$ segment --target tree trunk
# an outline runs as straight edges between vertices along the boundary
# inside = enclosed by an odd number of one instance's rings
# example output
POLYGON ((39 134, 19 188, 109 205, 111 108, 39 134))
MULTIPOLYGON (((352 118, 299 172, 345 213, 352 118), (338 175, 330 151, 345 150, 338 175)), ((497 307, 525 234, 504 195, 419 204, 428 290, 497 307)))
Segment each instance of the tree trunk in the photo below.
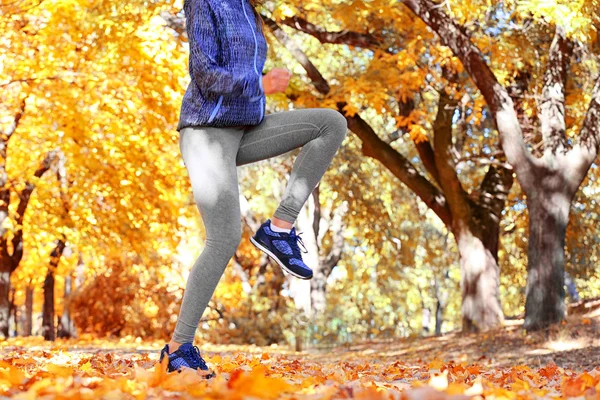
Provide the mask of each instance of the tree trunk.
POLYGON ((4 259, 0 261, 0 332, 5 338, 9 338, 9 305, 10 303, 9 298, 10 286, 11 264, 5 261, 9 261, 4 259))
POLYGON ((318 270, 314 271, 314 275, 310 282, 310 286, 311 290, 310 292, 311 300, 311 311, 314 316, 322 315, 326 308, 327 301, 326 296, 327 276, 325 276, 320 268, 318 270))
POLYGON ((68 275, 65 279, 64 291, 63 302, 63 312, 60 318, 58 333, 58 338, 70 338, 74 336, 74 327, 73 322, 70 317, 69 304, 69 298, 73 290, 74 279, 72 275, 68 275))
POLYGON ((496 259, 497 253, 469 231, 464 231, 456 235, 458 244, 461 273, 462 310, 463 322, 463 330, 469 332, 489 329, 499 325, 503 319, 503 314, 499 298, 499 270, 496 259))
POLYGON ((524 328, 528 330, 540 329, 554 323, 561 322, 565 317, 564 263, 566 230, 568 223, 571 199, 568 194, 558 192, 552 193, 543 192, 528 198, 527 204, 529 212, 529 230, 530 234, 528 252, 526 303, 526 307, 524 328))
POLYGON ((445 308, 443 303, 438 299, 436 309, 435 331, 435 335, 437 336, 441 336, 442 332, 443 318, 444 307, 445 308))
MULTIPOLYGON (((15 288, 11 287, 10 289, 9 302, 9 318, 12 318, 13 324, 13 336, 18 336, 18 330, 17 313, 17 309, 15 305, 15 288)), ((10 328, 10 324, 9 322, 9 326, 10 328)))
POLYGON ((43 322, 42 331, 45 340, 55 340, 56 336, 55 319, 55 308, 54 295, 55 279, 54 274, 65 249, 66 245, 66 240, 63 238, 58 240, 56 246, 50 256, 50 263, 44 284, 43 322))
POLYGON ((431 314, 431 310, 423 305, 422 306, 422 323, 421 336, 429 336, 430 334, 431 314))
POLYGON ((25 318, 23 336, 31 336, 32 334, 33 310, 33 306, 34 290, 32 286, 28 286, 26 289, 25 305, 25 318))
POLYGON ((44 282, 44 298, 43 311, 42 332, 45 340, 49 340, 51 341, 55 340, 54 311, 54 287, 55 281, 53 269, 49 269, 44 282))
MULTIPOLYGON (((435 327, 435 335, 439 336, 442 334, 443 316, 444 311, 447 304, 448 298, 447 293, 444 293, 441 284, 439 277, 436 276, 434 279, 434 290, 436 301, 435 327)), ((448 278, 447 271, 445 277, 448 278)))

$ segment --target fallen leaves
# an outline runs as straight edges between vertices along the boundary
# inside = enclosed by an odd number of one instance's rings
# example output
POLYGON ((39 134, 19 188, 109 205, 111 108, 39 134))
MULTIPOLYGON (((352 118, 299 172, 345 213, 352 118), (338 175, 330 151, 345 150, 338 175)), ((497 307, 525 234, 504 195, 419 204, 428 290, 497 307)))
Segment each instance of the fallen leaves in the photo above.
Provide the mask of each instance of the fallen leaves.
POLYGON ((431 400, 494 399, 501 400, 546 398, 550 399, 571 398, 600 400, 600 368, 578 373, 551 364, 536 368, 524 365, 501 368, 490 367, 484 357, 476 363, 457 362, 434 359, 428 362, 381 361, 376 353, 342 361, 331 357, 325 361, 265 349, 252 353, 243 347, 230 347, 226 352, 206 345, 204 350, 207 361, 217 374, 216 379, 206 380, 201 372, 186 369, 179 373, 166 373, 166 365, 157 362, 158 350, 147 352, 133 348, 115 348, 111 351, 106 342, 101 346, 80 345, 73 341, 48 349, 40 348, 42 344, 31 341, 36 345, 29 348, 21 346, 27 342, 20 339, 19 346, 4 346, 0 362, 0 396, 18 399, 94 399, 98 398, 139 399, 151 398, 258 399, 342 399, 395 400, 426 399, 431 400))

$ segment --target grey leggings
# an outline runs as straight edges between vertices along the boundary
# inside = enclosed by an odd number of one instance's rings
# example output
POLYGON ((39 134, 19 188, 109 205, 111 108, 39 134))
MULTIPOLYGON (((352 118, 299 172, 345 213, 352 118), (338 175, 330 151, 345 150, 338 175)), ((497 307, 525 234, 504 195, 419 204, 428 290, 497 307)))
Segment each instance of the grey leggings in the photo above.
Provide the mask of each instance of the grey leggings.
POLYGON ((241 240, 241 223, 237 171, 236 167, 280 155, 301 147, 303 147, 296 159, 282 200, 274 215, 287 222, 294 223, 302 207, 330 164, 347 132, 347 122, 339 112, 331 109, 303 109, 267 115, 261 124, 245 128, 188 127, 180 131, 180 148, 191 182, 193 194, 204 224, 206 233, 205 247, 195 263, 188 278, 177 323, 172 340, 179 343, 192 342, 200 319, 229 261, 235 253, 241 240))

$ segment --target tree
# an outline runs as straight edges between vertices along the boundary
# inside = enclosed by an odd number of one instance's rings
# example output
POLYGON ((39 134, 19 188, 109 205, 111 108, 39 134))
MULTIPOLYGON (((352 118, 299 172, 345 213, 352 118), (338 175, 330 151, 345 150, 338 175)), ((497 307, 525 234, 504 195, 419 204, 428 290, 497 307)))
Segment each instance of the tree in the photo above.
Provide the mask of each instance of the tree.
MULTIPOLYGON (((25 101, 23 101, 21 110, 15 117, 12 128, 2 133, 0 141, 0 246, 0 332, 7 338, 9 333, 9 310, 10 306, 9 295, 11 286, 10 281, 11 276, 19 265, 23 256, 23 221, 30 199, 35 188, 35 184, 30 180, 24 182, 23 188, 17 189, 15 183, 9 180, 6 170, 7 151, 10 140, 18 126, 25 108, 25 101), (17 194, 18 200, 15 213, 11 215, 9 208, 11 204, 11 194, 14 190, 17 194), (7 226, 10 219, 14 227, 11 231, 7 226)), ((54 153, 48 153, 34 174, 34 178, 40 179, 50 167, 55 157, 54 153)))
POLYGON ((442 42, 458 57, 486 100, 494 119, 502 147, 526 195, 530 218, 529 233, 527 294, 525 324, 526 329, 538 329, 562 320, 565 316, 564 295, 564 247, 571 202, 597 155, 600 142, 600 76, 596 81, 587 113, 581 125, 579 138, 570 143, 566 136, 565 102, 569 62, 572 56, 573 45, 562 25, 555 25, 555 34, 549 49, 548 63, 544 79, 540 111, 540 128, 543 139, 543 157, 535 158, 528 149, 523 138, 523 132, 514 103, 505 87, 499 82, 465 28, 447 14, 436 4, 428 0, 405 0, 404 4, 438 34, 442 42))
MULTIPOLYGON (((182 203, 186 189, 174 132, 181 95, 179 78, 187 68, 182 57, 163 57, 179 45, 171 38, 158 35, 164 28, 151 18, 166 4, 160 3, 129 2, 127 7, 115 9, 112 3, 82 5, 70 2, 41 2, 30 7, 17 2, 2 7, 0 48, 7 59, 0 70, 0 87, 2 91, 0 142, 2 170, 0 176, 0 221, 2 225, 2 243, 0 249, 0 329, 6 335, 7 296, 12 272, 20 265, 19 281, 12 283, 18 293, 30 284, 42 286, 44 275, 39 275, 39 265, 47 263, 49 237, 65 240, 74 253, 85 258, 88 277, 106 268, 104 262, 116 253, 137 253, 153 268, 162 268, 170 262, 181 235, 177 221, 182 203), (63 152, 69 185, 61 193, 53 178, 40 180, 39 161, 57 147, 63 152), (64 219, 63 196, 71 203, 68 218, 64 219)), ((60 270, 69 273, 67 265, 75 260, 62 256, 60 270)), ((57 285, 62 284, 62 277, 55 276, 57 285)), ((55 299, 59 310, 62 296, 55 299)))

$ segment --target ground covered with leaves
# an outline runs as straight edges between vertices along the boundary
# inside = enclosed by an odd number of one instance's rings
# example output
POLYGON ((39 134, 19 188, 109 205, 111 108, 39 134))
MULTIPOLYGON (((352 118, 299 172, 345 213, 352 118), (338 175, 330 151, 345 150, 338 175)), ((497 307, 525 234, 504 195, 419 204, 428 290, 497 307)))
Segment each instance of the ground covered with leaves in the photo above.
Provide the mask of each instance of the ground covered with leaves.
POLYGON ((205 358, 217 374, 216 379, 208 381, 195 371, 167 374, 157 361, 162 343, 149 343, 130 338, 114 341, 85 338, 75 341, 58 341, 49 345, 40 338, 16 338, 1 342, 0 371, 0 396, 19 399, 110 399, 179 398, 275 399, 459 399, 474 398, 497 399, 559 398, 600 399, 600 316, 587 314, 546 332, 526 336, 517 324, 494 332, 475 335, 452 334, 440 337, 389 342, 367 342, 350 346, 313 350, 297 353, 281 347, 225 346, 201 345, 205 358))

